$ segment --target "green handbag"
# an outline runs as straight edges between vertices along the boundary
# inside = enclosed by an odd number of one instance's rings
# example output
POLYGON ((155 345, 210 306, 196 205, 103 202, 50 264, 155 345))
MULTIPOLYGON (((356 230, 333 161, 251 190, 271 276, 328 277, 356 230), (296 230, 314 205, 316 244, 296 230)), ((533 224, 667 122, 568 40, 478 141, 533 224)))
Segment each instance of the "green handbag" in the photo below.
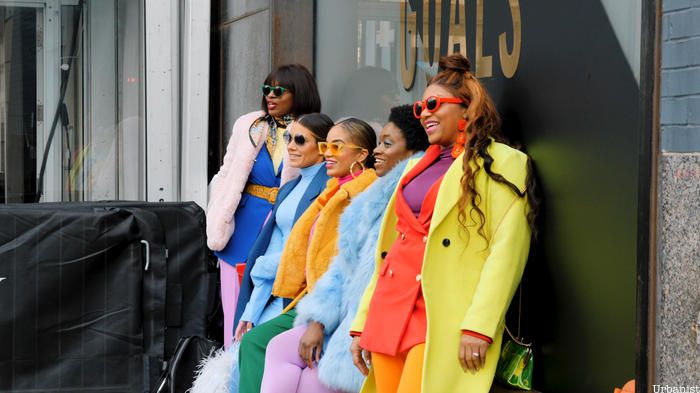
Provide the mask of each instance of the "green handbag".
MULTIPOLYGON (((496 381, 508 388, 512 388, 524 390, 532 390, 532 378, 534 362, 532 348, 532 344, 526 344, 511 334, 506 325, 505 330, 507 335, 504 339, 495 375, 496 381)), ((520 305, 519 303, 518 318, 518 334, 520 325, 520 305)), ((522 286, 520 289, 520 303, 522 299, 522 286)))

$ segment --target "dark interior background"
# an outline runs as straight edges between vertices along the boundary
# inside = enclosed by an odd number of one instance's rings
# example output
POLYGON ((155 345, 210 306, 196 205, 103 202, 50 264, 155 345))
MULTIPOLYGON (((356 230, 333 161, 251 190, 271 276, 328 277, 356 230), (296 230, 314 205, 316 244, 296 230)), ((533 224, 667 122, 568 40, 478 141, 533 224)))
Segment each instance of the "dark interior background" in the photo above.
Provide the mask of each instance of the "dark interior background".
MULTIPOLYGON (((545 392, 607 392, 635 377, 635 299, 637 259, 637 225, 640 129, 639 88, 600 1, 547 1, 521 2, 523 44, 518 70, 513 79, 505 79, 500 72, 498 53, 498 33, 512 31, 510 13, 506 2, 485 1, 484 54, 493 55, 494 77, 484 81, 503 116, 505 133, 513 140, 522 142, 534 161, 542 196, 539 242, 533 250, 524 282, 524 330, 537 344, 535 384, 545 392)), ((467 21, 472 30, 476 22, 467 21)), ((468 55, 473 59, 473 46, 468 55)), ((475 33, 468 29, 467 37, 475 33)))

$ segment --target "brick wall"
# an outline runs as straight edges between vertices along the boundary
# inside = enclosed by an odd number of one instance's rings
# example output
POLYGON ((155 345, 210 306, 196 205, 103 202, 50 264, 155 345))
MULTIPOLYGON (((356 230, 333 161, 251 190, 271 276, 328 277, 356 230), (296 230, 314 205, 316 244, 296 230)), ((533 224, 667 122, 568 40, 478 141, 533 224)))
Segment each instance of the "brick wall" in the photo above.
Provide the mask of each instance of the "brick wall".
POLYGON ((695 152, 700 151, 700 0, 663 0, 662 51, 661 121, 662 130, 661 139, 661 147, 663 151, 682 152, 695 152))

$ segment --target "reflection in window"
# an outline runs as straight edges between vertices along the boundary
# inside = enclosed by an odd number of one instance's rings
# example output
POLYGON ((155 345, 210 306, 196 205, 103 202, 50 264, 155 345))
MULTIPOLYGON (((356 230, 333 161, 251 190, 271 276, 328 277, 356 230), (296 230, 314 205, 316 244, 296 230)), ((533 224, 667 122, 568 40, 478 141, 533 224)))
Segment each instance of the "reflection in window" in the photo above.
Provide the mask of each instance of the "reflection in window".
MULTIPOLYGON (((417 83, 409 93, 402 88, 400 65, 400 19, 401 1, 395 0, 368 1, 352 0, 326 0, 317 3, 316 30, 325 32, 316 36, 316 60, 315 69, 325 112, 335 119, 350 116, 358 117, 369 122, 378 129, 385 123, 392 106, 413 102, 420 97, 425 84, 417 83)), ((416 81, 425 80, 425 73, 419 72, 416 76, 416 81)))
POLYGON ((37 51, 38 38, 40 34, 40 21, 43 19, 41 9, 18 7, 0 7, 0 202, 32 202, 36 194, 37 136, 37 120, 42 116, 40 104, 41 100, 38 77, 39 69, 37 51))
POLYGON ((67 5, 52 7, 50 2, 11 7, 0 6, 0 202, 34 202, 38 189, 43 188, 41 201, 70 201, 144 198, 144 147, 145 141, 143 115, 143 0, 87 0, 83 6, 67 5), (53 138, 46 157, 44 179, 37 179, 53 127, 53 138), (61 97, 61 87, 65 85, 65 96, 61 97))
POLYGON ((60 104, 58 126, 60 130, 61 139, 62 178, 63 182, 62 195, 62 201, 78 201, 84 199, 82 178, 79 176, 82 165, 85 144, 84 137, 83 111, 84 103, 83 99, 84 77, 82 38, 80 34, 80 25, 81 10, 76 6, 63 6, 61 10, 61 64, 62 78, 66 78, 66 93, 64 102, 60 104))

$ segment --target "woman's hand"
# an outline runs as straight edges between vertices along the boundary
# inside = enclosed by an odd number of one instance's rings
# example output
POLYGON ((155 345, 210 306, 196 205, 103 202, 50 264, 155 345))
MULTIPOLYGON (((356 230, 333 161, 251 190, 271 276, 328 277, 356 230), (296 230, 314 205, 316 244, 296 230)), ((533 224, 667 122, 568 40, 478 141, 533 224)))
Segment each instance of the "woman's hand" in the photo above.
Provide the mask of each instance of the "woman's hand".
POLYGON ((234 336, 234 340, 238 342, 240 342, 242 338, 243 335, 253 328, 253 326, 252 322, 245 321, 241 320, 238 325, 235 331, 234 336))
POLYGON ((323 324, 311 320, 303 336, 301 337, 298 350, 300 356, 309 368, 313 368, 313 362, 319 363, 320 359, 324 340, 324 328, 323 324))
POLYGON ((462 334, 459 350, 459 361, 461 366, 465 372, 470 371, 472 374, 478 371, 484 367, 486 362, 486 352, 490 344, 485 340, 466 334, 462 334))
POLYGON ((353 337, 350 348, 354 365, 355 365, 364 376, 367 376, 369 372, 368 366, 371 365, 371 353, 361 348, 359 343, 361 337, 357 336, 353 337))

